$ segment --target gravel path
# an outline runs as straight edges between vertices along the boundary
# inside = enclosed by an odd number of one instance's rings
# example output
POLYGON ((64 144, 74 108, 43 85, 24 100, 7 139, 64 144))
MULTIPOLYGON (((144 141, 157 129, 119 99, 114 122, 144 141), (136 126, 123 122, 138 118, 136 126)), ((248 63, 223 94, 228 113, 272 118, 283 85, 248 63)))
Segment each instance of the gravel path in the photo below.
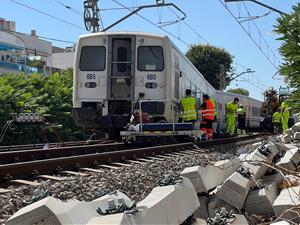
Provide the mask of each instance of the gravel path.
MULTIPOLYGON (((109 191, 118 190, 126 194, 132 199, 136 201, 139 201, 146 197, 156 185, 157 181, 166 173, 171 172, 178 174, 186 167, 194 166, 198 165, 205 166, 211 161, 216 161, 233 157, 237 150, 235 145, 226 145, 218 147, 218 152, 213 151, 207 154, 195 154, 183 156, 176 156, 166 159, 163 161, 156 161, 153 163, 135 164, 130 167, 123 167, 117 170, 111 170, 105 169, 103 174, 95 173, 88 173, 88 176, 82 177, 76 176, 72 176, 66 181, 55 182, 50 180, 44 181, 41 180, 42 186, 38 189, 45 191, 47 190, 55 197, 63 196, 68 199, 74 198, 79 200, 90 201, 97 198, 97 192, 100 188, 109 191)), ((12 191, 10 193, 0 195, 0 224, 2 224, 12 215, 22 207, 22 201, 25 200, 31 199, 33 192, 36 188, 27 186, 22 186, 16 187, 12 186, 8 188, 12 191)), ((249 145, 242 148, 248 151, 250 149, 249 145)))

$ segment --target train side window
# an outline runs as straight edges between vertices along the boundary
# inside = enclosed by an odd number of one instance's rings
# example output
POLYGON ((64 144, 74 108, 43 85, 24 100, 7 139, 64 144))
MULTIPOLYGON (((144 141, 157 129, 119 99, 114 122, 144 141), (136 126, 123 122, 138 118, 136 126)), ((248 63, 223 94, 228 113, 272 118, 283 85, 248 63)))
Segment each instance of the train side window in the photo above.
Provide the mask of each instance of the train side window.
POLYGON ((106 51, 105 47, 101 46, 83 46, 81 50, 81 54, 80 58, 79 69, 82 71, 104 71, 106 66, 105 67, 106 61, 106 51))
POLYGON ((138 48, 138 70, 141 71, 160 71, 164 70, 164 60, 163 51, 162 47, 158 46, 142 46, 138 48))
MULTIPOLYGON (((188 80, 186 80, 185 85, 185 89, 191 89, 191 82, 188 80)), ((184 91, 185 91, 185 90, 184 89, 184 91)))
POLYGON ((197 99, 200 99, 201 101, 202 97, 201 90, 199 89, 197 89, 197 99))
POLYGON ((193 95, 196 99, 197 95, 197 90, 196 86, 192 85, 192 91, 191 89, 192 93, 192 97, 193 95))
POLYGON ((260 109, 256 107, 252 107, 252 116, 256 116, 259 117, 260 115, 260 109))

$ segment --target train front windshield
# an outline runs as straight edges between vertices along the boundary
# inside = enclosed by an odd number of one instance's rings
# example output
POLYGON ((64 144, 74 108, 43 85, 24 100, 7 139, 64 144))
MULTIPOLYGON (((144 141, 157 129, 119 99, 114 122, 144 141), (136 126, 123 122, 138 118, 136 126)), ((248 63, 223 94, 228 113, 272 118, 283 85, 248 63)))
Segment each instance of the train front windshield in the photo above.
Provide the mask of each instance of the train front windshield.
POLYGON ((81 51, 80 62, 79 67, 81 71, 103 71, 105 70, 106 60, 106 51, 105 47, 101 46, 84 46, 81 51))

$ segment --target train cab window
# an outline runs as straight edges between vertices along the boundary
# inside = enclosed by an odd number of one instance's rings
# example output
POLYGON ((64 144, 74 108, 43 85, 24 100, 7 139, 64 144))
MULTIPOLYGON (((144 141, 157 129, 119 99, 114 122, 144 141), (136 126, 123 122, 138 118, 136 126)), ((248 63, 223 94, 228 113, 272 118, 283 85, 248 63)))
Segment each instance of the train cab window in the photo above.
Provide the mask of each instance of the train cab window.
POLYGON ((83 47, 82 47, 80 59, 79 68, 82 71, 104 71, 105 69, 106 55, 106 51, 105 47, 101 46, 85 46, 83 47))
POLYGON ((164 60, 163 51, 162 47, 158 46, 143 46, 138 48, 138 70, 141 71, 162 71, 164 68, 164 60))

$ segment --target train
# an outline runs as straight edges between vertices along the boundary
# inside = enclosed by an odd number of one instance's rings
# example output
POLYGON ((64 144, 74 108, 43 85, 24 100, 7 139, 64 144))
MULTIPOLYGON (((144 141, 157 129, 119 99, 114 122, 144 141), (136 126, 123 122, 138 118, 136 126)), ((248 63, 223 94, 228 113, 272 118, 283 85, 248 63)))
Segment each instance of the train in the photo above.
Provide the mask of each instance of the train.
POLYGON ((182 52, 175 45, 168 36, 141 32, 101 32, 79 36, 76 48, 74 67, 73 94, 73 115, 77 126, 87 129, 98 130, 109 133, 111 137, 120 133, 129 122, 135 109, 148 113, 151 123, 177 123, 180 119, 180 100, 185 94, 185 89, 191 89, 193 96, 201 102, 202 94, 207 94, 215 100, 216 104, 218 129, 224 130, 226 126, 225 115, 225 105, 235 97, 239 98, 241 104, 245 105, 247 113, 247 128, 259 128, 261 119, 261 110, 262 102, 246 96, 216 90, 210 84, 182 52))

